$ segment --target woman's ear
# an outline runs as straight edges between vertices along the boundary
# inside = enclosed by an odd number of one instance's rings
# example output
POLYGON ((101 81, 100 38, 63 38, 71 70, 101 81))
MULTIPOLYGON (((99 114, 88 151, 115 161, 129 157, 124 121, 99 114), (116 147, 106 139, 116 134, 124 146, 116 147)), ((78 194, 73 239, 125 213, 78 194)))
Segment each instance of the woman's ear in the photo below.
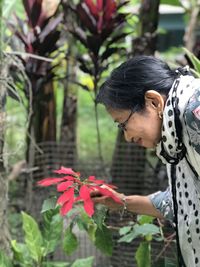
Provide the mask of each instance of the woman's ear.
POLYGON ((152 107, 153 108, 159 112, 163 112, 164 107, 165 97, 156 91, 154 90, 148 90, 147 92, 146 90, 145 97, 145 105, 148 106, 152 107))

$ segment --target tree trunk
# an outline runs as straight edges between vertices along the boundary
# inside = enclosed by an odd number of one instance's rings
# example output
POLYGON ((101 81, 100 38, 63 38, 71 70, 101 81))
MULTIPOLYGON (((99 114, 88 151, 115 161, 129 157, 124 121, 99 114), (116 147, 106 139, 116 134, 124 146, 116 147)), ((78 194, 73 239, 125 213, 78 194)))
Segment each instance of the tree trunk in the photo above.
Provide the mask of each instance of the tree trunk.
POLYGON ((6 85, 7 70, 5 61, 6 60, 1 57, 0 68, 0 76, 1 80, 0 85, 0 250, 3 250, 7 255, 11 254, 10 245, 10 238, 7 221, 8 197, 8 178, 5 174, 4 162, 3 158, 4 136, 5 116, 5 112, 6 90, 6 85))
MULTIPOLYGON (((126 194, 144 194, 144 174, 146 162, 146 154, 145 149, 133 144, 127 143, 125 142, 123 133, 119 130, 116 142, 112 164, 111 171, 112 178, 114 183, 118 186, 120 190, 126 194)), ((156 49, 156 32, 158 24, 159 12, 159 0, 142 0, 141 3, 140 12, 139 16, 141 25, 140 26, 140 36, 133 40, 133 55, 145 54, 146 55, 153 55, 156 49)))
POLYGON ((30 119, 29 124, 27 142, 27 151, 26 156, 28 171, 26 175, 24 187, 26 192, 26 210, 30 212, 39 218, 39 216, 44 198, 42 197, 43 193, 36 185, 36 181, 43 178, 51 174, 51 163, 56 159, 52 158, 54 154, 56 138, 56 105, 53 84, 52 80, 41 87, 39 92, 37 96, 34 96, 32 103, 29 104, 31 108, 29 110, 33 109, 30 115, 30 119))
POLYGON ((37 144, 43 142, 52 141, 56 141, 56 106, 54 93, 53 82, 51 81, 45 84, 44 84, 40 91, 34 104, 34 124, 35 140, 37 144))
MULTIPOLYGON (((188 21, 185 31, 184 38, 183 36, 184 45, 189 51, 194 53, 198 58, 200 58, 200 54, 199 37, 197 31, 198 33, 199 21, 200 9, 200 5, 199 1, 196 1, 196 3, 190 4, 190 8, 187 13, 188 13, 189 18, 188 21)), ((191 63, 190 61, 189 59, 189 63, 191 63)), ((191 66, 193 67, 192 63, 191 66)), ((186 57, 188 60, 187 56, 186 57)))
MULTIPOLYGON (((76 94, 73 89, 73 87, 70 83, 68 79, 63 80, 64 93, 62 115, 61 128, 60 141, 61 145, 60 150, 61 148, 61 155, 63 154, 62 143, 65 147, 65 151, 63 157, 62 159, 61 157, 61 164, 66 166, 73 167, 75 165, 77 157, 76 137, 77 115, 77 98, 76 94)), ((75 66, 75 62, 69 61, 67 62, 66 75, 68 78, 69 76, 71 80, 76 80, 75 66)), ((72 41, 70 37, 66 32, 66 39, 68 40, 69 46, 70 47, 71 46, 73 41, 72 41)), ((67 58, 72 53, 71 48, 69 48, 67 58)))
POLYGON ((139 36, 135 39, 133 41, 133 47, 132 47, 134 55, 138 55, 143 54, 148 55, 152 55, 155 53, 157 44, 157 30, 159 18, 159 8, 160 0, 142 0, 141 3, 139 16, 140 22, 140 29, 139 36))

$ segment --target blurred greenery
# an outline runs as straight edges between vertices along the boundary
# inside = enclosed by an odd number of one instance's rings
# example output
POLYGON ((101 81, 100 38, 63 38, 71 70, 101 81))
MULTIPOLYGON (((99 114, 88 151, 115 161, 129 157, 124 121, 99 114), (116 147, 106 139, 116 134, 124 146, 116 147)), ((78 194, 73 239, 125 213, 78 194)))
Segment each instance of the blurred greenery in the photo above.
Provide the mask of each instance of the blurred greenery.
MULTIPOLYGON (((87 92, 78 87, 78 110, 77 133, 78 154, 80 159, 84 161, 97 158, 98 157, 97 146, 97 141, 94 110, 94 103, 91 96, 92 92, 87 92)), ((7 151, 10 151, 9 158, 11 164, 16 161, 24 158, 25 140, 25 135, 26 115, 23 107, 19 103, 9 97, 7 100, 7 118, 6 145, 7 151)), ((117 128, 110 116, 102 105, 98 105, 100 130, 102 142, 102 148, 104 159, 108 164, 111 160, 112 154, 115 143, 117 131, 117 128)), ((176 67, 174 62, 178 55, 182 55, 183 51, 182 47, 173 47, 168 50, 158 55, 172 65, 172 67, 176 67)), ((56 84, 57 112, 58 124, 60 124, 62 109, 62 105, 63 91, 60 87, 59 83, 56 84)), ((60 127, 57 127, 59 135, 60 127)))
MULTIPOLYGON (((87 158, 88 159, 97 157, 97 140, 95 124, 94 104, 89 93, 83 90, 79 90, 78 97, 78 128, 77 133, 79 154, 81 159, 87 158)), ((113 149, 115 142, 117 130, 112 119, 109 116, 103 106, 99 105, 98 107, 99 115, 99 121, 100 131, 102 143, 102 148, 104 159, 108 162, 111 158, 113 149)))
MULTIPOLYGON (((97 148, 97 142, 95 121, 94 110, 94 104, 91 98, 90 93, 79 88, 78 95, 78 115, 77 136, 77 140, 79 156, 80 160, 87 160, 94 159, 98 157, 97 148)), ((23 107, 17 102, 9 97, 7 100, 7 115, 6 146, 6 151, 9 151, 8 160, 9 158, 9 164, 13 164, 15 162, 24 158, 25 144, 26 114, 23 107)), ((112 120, 107 113, 103 106, 99 105, 99 120, 102 142, 102 148, 105 161, 108 163, 111 159, 116 137, 117 129, 112 120)), ((60 120, 59 116, 60 118, 62 108, 62 103, 63 91, 59 88, 56 93, 57 101, 57 113, 60 114, 58 117, 58 121, 60 120)))

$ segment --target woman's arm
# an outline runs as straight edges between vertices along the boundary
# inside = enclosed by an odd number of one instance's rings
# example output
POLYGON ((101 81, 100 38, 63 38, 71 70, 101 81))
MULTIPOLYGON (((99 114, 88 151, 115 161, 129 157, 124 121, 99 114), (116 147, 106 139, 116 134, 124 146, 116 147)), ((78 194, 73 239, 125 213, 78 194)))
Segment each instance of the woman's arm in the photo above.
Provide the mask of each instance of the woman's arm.
POLYGON ((160 212, 160 211, 155 208, 150 199, 149 196, 145 196, 133 195, 131 196, 127 196, 125 197, 125 201, 126 209, 129 211, 137 214, 148 215, 162 219, 164 219, 163 215, 160 212))
POLYGON ((168 191, 162 192, 158 192, 149 196, 144 196, 134 195, 126 196, 113 190, 109 189, 110 190, 119 198, 122 200, 122 204, 120 204, 116 202, 111 198, 106 196, 98 196, 98 192, 94 193, 91 194, 92 198, 95 203, 100 203, 108 207, 109 209, 114 210, 122 210, 124 205, 126 207, 127 211, 132 212, 138 214, 148 215, 162 219, 164 219, 163 210, 160 203, 168 203, 168 199, 162 199, 166 197, 168 198, 168 194, 165 193, 168 191))

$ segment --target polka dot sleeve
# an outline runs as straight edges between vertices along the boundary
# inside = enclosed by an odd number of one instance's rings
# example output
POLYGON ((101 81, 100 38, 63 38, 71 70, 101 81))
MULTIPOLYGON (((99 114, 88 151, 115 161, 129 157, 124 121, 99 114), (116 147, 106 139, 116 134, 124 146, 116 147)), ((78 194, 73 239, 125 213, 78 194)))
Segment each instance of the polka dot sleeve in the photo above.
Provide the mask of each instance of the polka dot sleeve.
POLYGON ((173 210, 172 196, 170 191, 169 186, 166 191, 159 191, 150 195, 149 196, 150 199, 153 205, 165 218, 165 219, 173 222, 174 215, 173 210))

